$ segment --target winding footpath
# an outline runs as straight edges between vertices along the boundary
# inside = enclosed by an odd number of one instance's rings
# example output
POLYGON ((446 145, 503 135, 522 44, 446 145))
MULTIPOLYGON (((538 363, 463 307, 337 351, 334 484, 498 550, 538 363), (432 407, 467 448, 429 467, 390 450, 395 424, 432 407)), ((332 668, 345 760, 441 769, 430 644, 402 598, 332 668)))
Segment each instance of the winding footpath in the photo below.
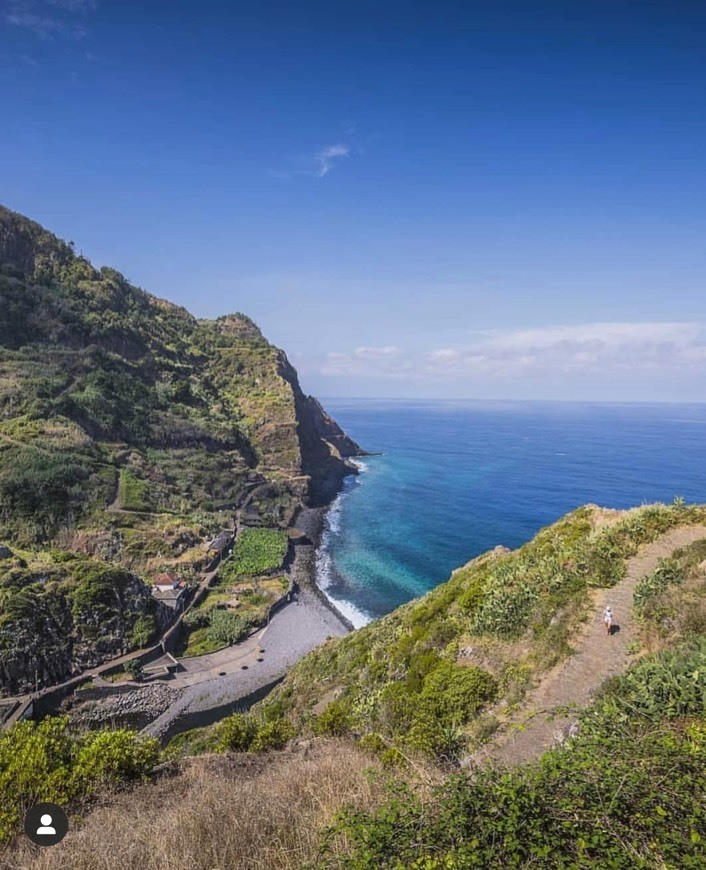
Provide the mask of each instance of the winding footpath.
POLYGON ((625 578, 613 587, 595 590, 592 596, 592 615, 578 637, 574 654, 551 670, 529 697, 521 715, 510 720, 485 747, 475 754, 473 761, 477 764, 495 763, 505 766, 520 764, 537 758, 568 733, 576 718, 570 711, 589 706, 595 692, 606 679, 624 672, 633 660, 628 653, 631 644, 639 640, 639 626, 632 608, 634 590, 639 580, 654 571, 661 559, 668 557, 676 550, 706 537, 706 526, 684 526, 672 530, 641 549, 636 555, 628 560, 625 578), (618 630, 608 638, 602 621, 602 613, 606 605, 611 605, 618 630))

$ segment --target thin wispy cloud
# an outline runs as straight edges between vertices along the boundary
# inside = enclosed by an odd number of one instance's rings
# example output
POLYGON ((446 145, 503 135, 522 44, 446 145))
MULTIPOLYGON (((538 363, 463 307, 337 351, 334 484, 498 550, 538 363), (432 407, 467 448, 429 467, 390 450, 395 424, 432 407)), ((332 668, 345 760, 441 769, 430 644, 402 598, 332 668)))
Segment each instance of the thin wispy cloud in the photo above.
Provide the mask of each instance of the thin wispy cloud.
POLYGON ((396 347, 358 348, 350 352, 332 352, 322 361, 320 372, 325 375, 366 377, 386 380, 407 379, 450 382, 472 380, 514 381, 528 379, 572 378, 584 375, 601 378, 620 376, 644 378, 706 375, 706 330, 703 324, 687 322, 654 322, 650 323, 598 323, 530 329, 505 329, 471 332, 469 342, 462 346, 443 347, 412 353, 396 347))
POLYGON ((290 178, 296 176, 307 176, 319 178, 324 178, 333 170, 339 161, 351 154, 351 147, 342 143, 336 143, 322 148, 315 152, 312 156, 299 160, 300 166, 289 170, 273 170, 270 174, 277 178, 290 178))
POLYGON ((80 38, 86 35, 85 17, 96 8, 96 0, 6 0, 4 18, 11 25, 29 30, 42 39, 54 39, 61 36, 80 38))
POLYGON ((337 144, 325 147, 315 155, 315 159, 318 165, 318 167, 314 173, 317 177, 322 178, 326 176, 334 167, 337 161, 342 158, 347 157, 350 153, 348 146, 341 144, 337 144))
POLYGON ((95 10, 96 6, 96 0, 47 0, 49 5, 68 11, 77 12, 85 12, 95 10))

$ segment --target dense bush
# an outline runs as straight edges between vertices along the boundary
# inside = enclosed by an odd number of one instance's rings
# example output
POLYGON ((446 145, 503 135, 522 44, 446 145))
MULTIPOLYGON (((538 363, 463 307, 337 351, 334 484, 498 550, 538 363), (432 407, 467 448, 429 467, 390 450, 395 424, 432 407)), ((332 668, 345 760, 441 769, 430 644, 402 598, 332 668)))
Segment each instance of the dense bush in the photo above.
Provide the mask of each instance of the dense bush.
POLYGON ((251 745, 251 751, 256 752, 263 752, 271 749, 276 750, 284 749, 289 740, 294 736, 295 731, 293 727, 287 720, 280 719, 262 723, 257 727, 257 732, 251 745))
POLYGON ((696 638, 706 633, 706 574, 701 566, 706 558, 706 540, 698 540, 672 553, 671 557, 660 562, 654 572, 641 580, 636 587, 634 595, 634 607, 641 621, 643 642, 649 648, 662 646, 672 638, 696 638))
POLYGON ((213 606, 201 606, 190 609, 185 615, 183 619, 184 626, 191 630, 205 627, 209 625, 212 615, 216 608, 213 606))
POLYGON ((637 663, 624 675, 608 683, 603 690, 603 711, 644 719, 658 724, 664 716, 672 719, 702 714, 706 708, 706 638, 702 638, 681 651, 666 651, 655 654, 637 663))
POLYGON ((223 609, 212 609, 208 629, 208 638, 215 644, 231 645, 245 638, 253 626, 253 621, 247 617, 223 609))
POLYGON ((341 736, 347 733, 351 728, 351 713, 349 705, 343 700, 339 699, 331 702, 319 716, 314 720, 313 729, 315 734, 325 736, 341 736))
POLYGON ((0 471, 0 518, 12 524, 17 518, 38 528, 41 534, 48 536, 54 534, 61 524, 73 515, 74 521, 81 514, 86 497, 83 487, 90 476, 90 467, 81 456, 60 451, 42 451, 29 448, 16 452, 11 461, 3 461, 0 471))
POLYGON ((638 616, 642 616, 650 600, 670 586, 682 583, 686 578, 686 571, 676 559, 664 559, 652 573, 642 578, 636 585, 633 598, 634 608, 638 616))
POLYGON ((425 677, 420 699, 420 705, 433 714, 438 720, 464 724, 469 721, 485 703, 494 700, 497 692, 497 682, 490 674, 477 667, 469 666, 460 666, 444 661, 425 677))
POLYGON ((59 406, 59 410, 82 425, 94 436, 116 440, 124 440, 140 444, 147 442, 150 435, 150 422, 153 410, 158 404, 155 392, 144 382, 139 368, 130 365, 121 359, 102 352, 95 352, 92 369, 82 378, 81 385, 68 393, 59 406))
POLYGON ((245 752, 249 750, 257 732, 257 726, 252 718, 244 714, 236 713, 223 719, 218 728, 218 747, 223 751, 245 752))
POLYGON ((133 626, 130 638, 131 645, 136 648, 142 648, 146 647, 157 632, 157 627, 155 617, 150 613, 142 613, 136 620, 133 626))
POLYGON ((217 746, 220 751, 249 752, 263 752, 271 749, 279 750, 284 748, 289 740, 294 736, 294 730, 291 724, 285 719, 256 719, 253 715, 236 713, 223 720, 217 728, 217 746))
POLYGON ((149 486, 147 482, 135 476, 134 472, 127 468, 123 468, 120 472, 119 489, 119 500, 120 506, 123 510, 138 511, 149 511, 151 507, 149 497, 149 486))
POLYGON ((498 867, 580 868, 593 866, 626 870, 644 870, 668 867, 696 870, 706 865, 706 663, 703 644, 640 663, 624 676, 613 681, 595 708, 583 716, 580 735, 567 746, 544 755, 540 764, 516 768, 511 771, 483 770, 471 777, 451 776, 427 798, 410 786, 394 782, 387 800, 371 813, 348 810, 325 837, 321 866, 367 870, 404 867, 425 870, 498 867))
POLYGON ((156 764, 159 754, 158 741, 127 730, 91 732, 76 735, 70 731, 67 718, 47 717, 38 724, 30 721, 21 722, 0 735, 0 840, 5 840, 18 831, 26 810, 38 801, 48 801, 63 805, 91 797, 101 785, 118 784, 146 776, 156 764))

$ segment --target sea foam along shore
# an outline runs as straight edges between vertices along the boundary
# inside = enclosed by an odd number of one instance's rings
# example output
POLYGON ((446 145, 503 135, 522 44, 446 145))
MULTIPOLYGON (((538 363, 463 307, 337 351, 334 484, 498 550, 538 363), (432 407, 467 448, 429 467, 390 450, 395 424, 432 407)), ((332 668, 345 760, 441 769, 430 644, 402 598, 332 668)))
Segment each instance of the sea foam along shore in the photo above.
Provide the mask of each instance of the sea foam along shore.
POLYGON ((360 628, 371 621, 371 617, 348 601, 332 595, 330 589, 336 577, 336 568, 334 564, 331 549, 335 538, 340 532, 341 512, 345 499, 349 497, 352 488, 362 483, 362 476, 367 469, 367 465, 359 459, 351 460, 358 470, 358 475, 346 479, 341 490, 331 504, 322 513, 316 535, 311 538, 316 542, 314 573, 314 583, 317 589, 328 602, 351 628, 360 628))

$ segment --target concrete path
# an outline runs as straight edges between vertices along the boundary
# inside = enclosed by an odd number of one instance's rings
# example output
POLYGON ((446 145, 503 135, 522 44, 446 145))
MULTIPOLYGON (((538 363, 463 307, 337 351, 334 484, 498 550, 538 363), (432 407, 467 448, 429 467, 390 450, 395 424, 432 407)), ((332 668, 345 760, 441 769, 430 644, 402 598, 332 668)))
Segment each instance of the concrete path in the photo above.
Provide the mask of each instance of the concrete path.
POLYGON ((550 748, 559 735, 564 733, 576 719, 575 715, 558 714, 553 716, 552 711, 564 707, 581 708, 589 705, 596 690, 605 680, 626 670, 631 661, 627 651, 632 642, 639 640, 639 627, 632 608, 635 586, 640 579, 654 570, 660 560, 671 555, 673 551, 706 537, 706 526, 685 526, 670 531, 654 542, 643 547, 637 555, 628 560, 625 578, 612 588, 596 590, 592 597, 593 615, 577 640, 575 654, 549 672, 538 687, 531 693, 521 715, 512 720, 484 747, 474 756, 474 761, 481 764, 491 761, 508 766, 525 762, 538 757, 550 748), (606 604, 611 606, 619 630, 608 638, 602 621, 602 614, 606 604))
POLYGON ((183 695, 167 710, 144 729, 147 734, 163 735, 176 719, 187 714, 213 709, 242 699, 273 683, 309 652, 329 637, 346 635, 348 629, 334 613, 324 605, 312 590, 302 589, 297 600, 280 609, 272 618, 268 626, 242 643, 217 652, 199 657, 179 659, 185 669, 166 684, 184 691, 183 695))

